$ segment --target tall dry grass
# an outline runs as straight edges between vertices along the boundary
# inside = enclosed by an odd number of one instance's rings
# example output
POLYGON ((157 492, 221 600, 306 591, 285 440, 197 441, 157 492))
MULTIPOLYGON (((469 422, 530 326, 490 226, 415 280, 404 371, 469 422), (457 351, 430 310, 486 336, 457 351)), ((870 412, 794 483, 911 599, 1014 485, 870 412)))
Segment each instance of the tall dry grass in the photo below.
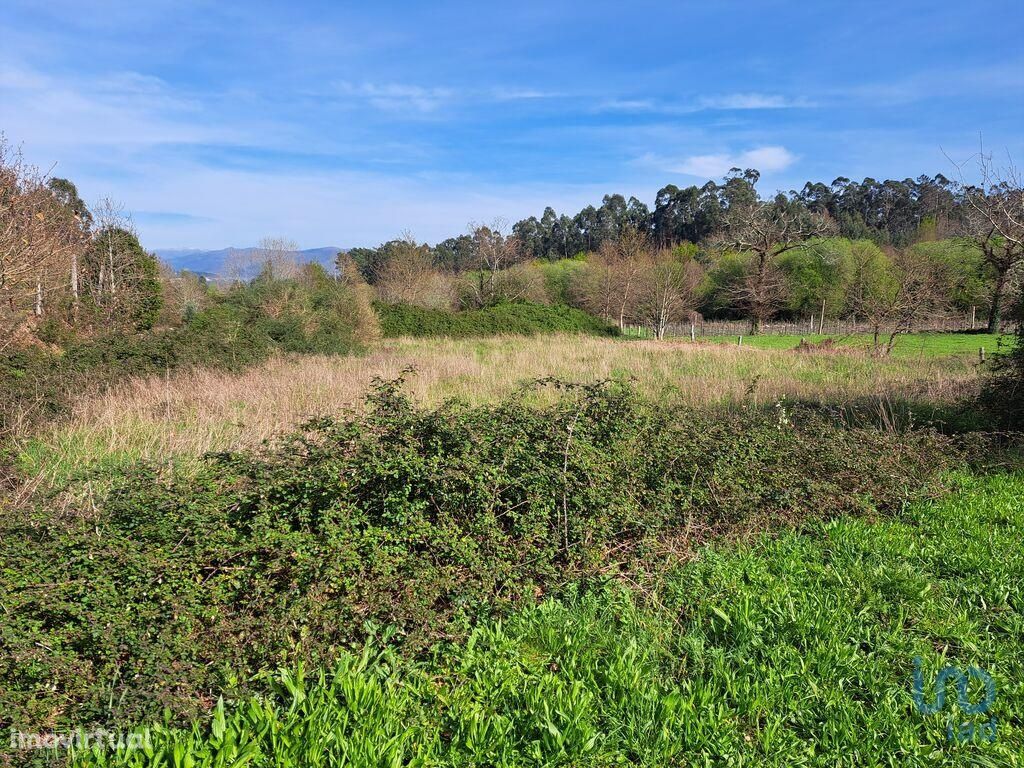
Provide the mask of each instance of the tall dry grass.
POLYGON ((763 403, 781 399, 836 403, 909 395, 935 401, 947 400, 977 377, 971 364, 953 359, 877 359, 854 352, 811 354, 678 342, 629 341, 573 336, 542 336, 475 340, 401 339, 381 343, 371 352, 361 356, 276 358, 238 375, 200 370, 132 381, 77 404, 70 419, 22 443, 21 459, 27 472, 45 482, 61 478, 84 466, 140 458, 158 460, 255 445, 314 415, 336 414, 358 406, 373 377, 392 378, 411 365, 408 389, 418 401, 429 404, 455 397, 476 403, 497 398, 530 380, 550 376, 575 381, 630 378, 642 393, 687 405, 763 403))

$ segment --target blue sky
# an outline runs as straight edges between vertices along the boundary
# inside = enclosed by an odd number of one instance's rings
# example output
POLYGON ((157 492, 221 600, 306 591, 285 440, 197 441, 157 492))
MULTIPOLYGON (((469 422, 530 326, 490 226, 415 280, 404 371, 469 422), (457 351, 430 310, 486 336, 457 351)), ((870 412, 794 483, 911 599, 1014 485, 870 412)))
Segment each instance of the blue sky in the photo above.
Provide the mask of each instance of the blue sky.
POLYGON ((151 248, 245 246, 268 234, 293 237, 302 247, 372 245, 407 231, 430 242, 465 230, 469 222, 540 214, 545 204, 571 214, 609 192, 635 195, 649 203, 663 185, 702 183, 736 165, 761 169, 763 191, 798 187, 806 180, 956 174, 949 159, 969 159, 982 137, 987 148, 1024 162, 1024 12, 1020 2, 793 2, 710 0, 691 2, 388 3, 290 2, 77 2, 5 0, 0 22, 0 129, 38 165, 77 182, 86 201, 112 196, 132 211, 145 245, 151 248))

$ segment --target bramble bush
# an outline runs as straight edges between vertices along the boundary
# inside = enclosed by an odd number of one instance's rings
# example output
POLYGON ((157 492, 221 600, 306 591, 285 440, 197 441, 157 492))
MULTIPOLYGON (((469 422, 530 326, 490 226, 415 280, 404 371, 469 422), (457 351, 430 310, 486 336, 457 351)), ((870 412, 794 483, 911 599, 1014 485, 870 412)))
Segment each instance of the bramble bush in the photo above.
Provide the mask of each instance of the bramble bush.
POLYGON ((526 406, 526 390, 497 404, 473 407, 455 401, 430 410, 413 405, 398 380, 377 383, 360 415, 309 422, 299 432, 255 452, 215 455, 196 474, 181 475, 172 466, 140 464, 97 479, 110 490, 95 498, 80 488, 64 512, 54 503, 0 513, 0 603, 4 609, 0 646, 0 720, 25 728, 158 717, 165 708, 180 719, 210 707, 222 691, 230 695, 250 690, 253 675, 285 665, 331 666, 340 652, 361 643, 375 626, 389 626, 405 653, 415 654, 440 637, 458 637, 478 621, 595 574, 638 573, 665 553, 707 537, 767 523, 898 509, 956 459, 949 439, 928 431, 847 429, 810 410, 703 412, 647 404, 624 386, 539 383, 562 391, 550 406, 526 406))
POLYGON ((581 310, 562 305, 550 306, 525 302, 503 303, 479 309, 452 311, 378 302, 375 306, 380 322, 383 335, 387 337, 410 336, 441 336, 454 338, 497 335, 532 335, 557 332, 602 335, 616 335, 617 329, 581 310))

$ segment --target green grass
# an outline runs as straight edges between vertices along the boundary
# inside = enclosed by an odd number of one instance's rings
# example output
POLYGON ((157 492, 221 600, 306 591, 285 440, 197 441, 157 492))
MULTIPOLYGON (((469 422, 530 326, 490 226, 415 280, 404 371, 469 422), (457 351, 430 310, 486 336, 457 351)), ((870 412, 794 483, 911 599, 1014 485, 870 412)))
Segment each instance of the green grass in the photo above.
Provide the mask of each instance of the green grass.
MULTIPOLYGON (((916 333, 898 337, 892 355, 904 358, 962 356, 978 357, 979 349, 983 347, 988 355, 1008 351, 1014 337, 1010 334, 964 333, 916 333)), ((776 335, 766 334, 751 336, 744 334, 743 345, 763 349, 793 349, 803 339, 816 344, 831 337, 840 346, 869 350, 874 339, 868 334, 837 335, 833 334, 776 335)), ((735 344, 739 341, 736 336, 705 336, 700 341, 735 344)), ((888 339, 882 338, 884 344, 888 339)))
POLYGON ((344 655, 329 674, 279 673, 265 697, 216 708, 211 722, 197 723, 191 731, 153 729, 151 750, 127 753, 120 758, 78 755, 78 765, 195 766, 620 765, 847 766, 1024 765, 1024 556, 1019 537, 1024 523, 1024 475, 954 478, 957 489, 944 500, 911 506, 897 519, 842 518, 746 543, 705 549, 700 559, 634 591, 615 583, 567 595, 474 630, 467 642, 441 647, 425 662, 402 661, 378 641, 359 654, 344 655), (913 704, 913 658, 924 659, 926 690, 943 664, 985 668, 997 682, 995 743, 951 743, 946 736, 947 719, 980 721, 952 711, 923 716, 913 704))

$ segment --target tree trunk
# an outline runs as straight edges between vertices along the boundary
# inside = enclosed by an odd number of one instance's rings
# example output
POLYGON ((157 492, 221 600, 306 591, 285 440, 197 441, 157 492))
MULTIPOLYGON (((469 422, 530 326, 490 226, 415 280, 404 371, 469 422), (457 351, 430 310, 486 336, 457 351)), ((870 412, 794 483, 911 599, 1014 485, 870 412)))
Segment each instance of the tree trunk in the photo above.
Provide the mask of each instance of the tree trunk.
POLYGON ((109 261, 109 277, 111 298, 116 295, 116 291, 114 269, 113 250, 113 246, 111 242, 108 249, 109 261))
POLYGON ((1006 274, 1002 271, 997 277, 992 296, 988 318, 987 329, 988 333, 999 333, 1001 324, 1002 296, 1006 280, 1006 274))
POLYGON ((78 256, 75 252, 71 258, 71 275, 70 280, 71 282, 72 304, 74 314, 77 320, 77 313, 79 301, 79 285, 78 262, 78 256))

